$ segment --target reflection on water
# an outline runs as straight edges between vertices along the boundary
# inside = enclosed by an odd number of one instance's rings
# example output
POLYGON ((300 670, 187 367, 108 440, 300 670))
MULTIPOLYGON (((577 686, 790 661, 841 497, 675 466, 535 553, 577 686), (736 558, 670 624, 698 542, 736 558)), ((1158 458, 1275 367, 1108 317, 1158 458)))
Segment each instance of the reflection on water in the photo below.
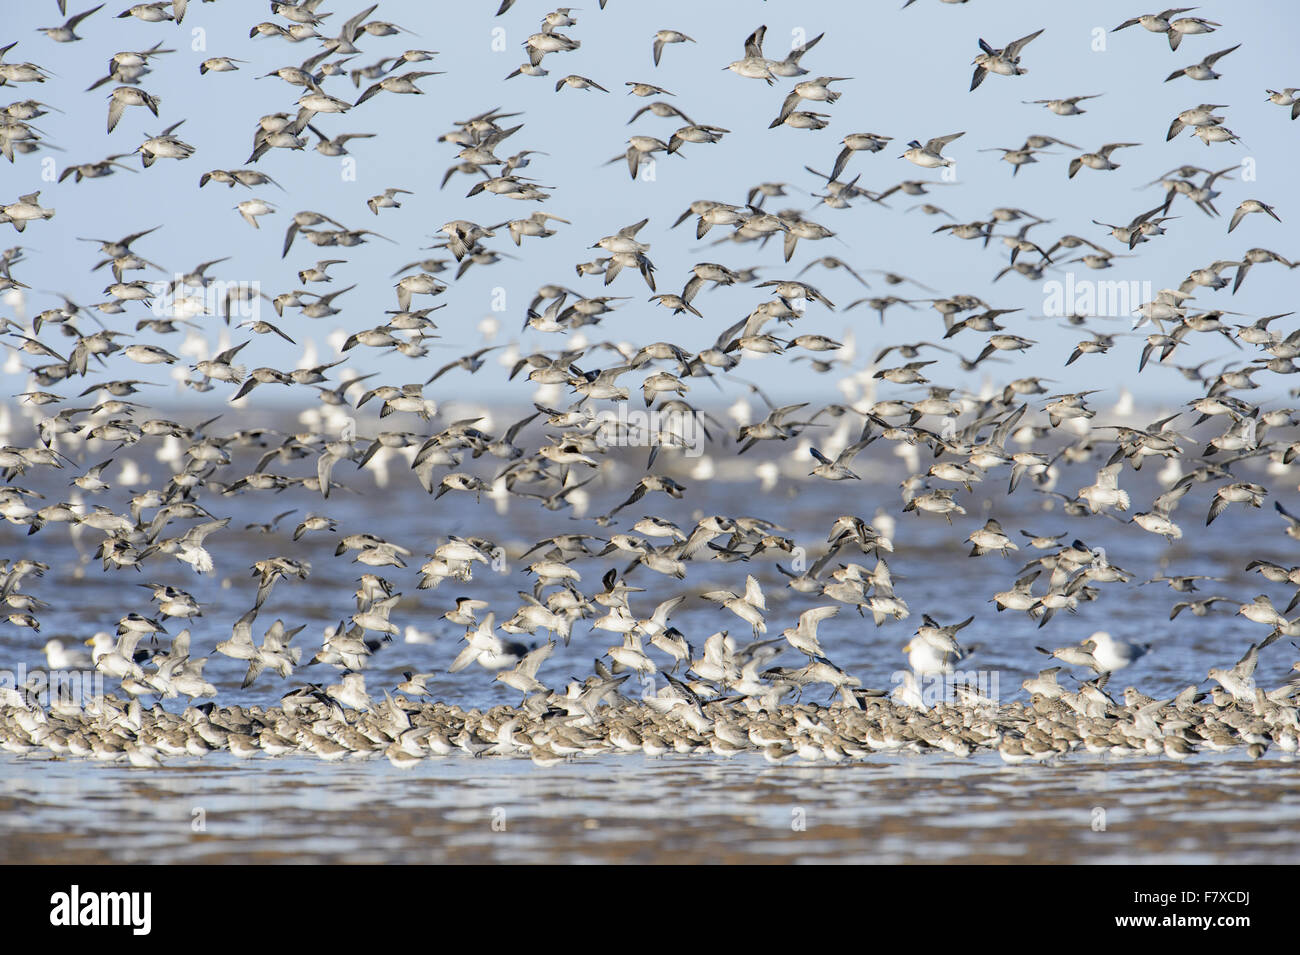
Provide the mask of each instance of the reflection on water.
POLYGON ((1292 759, 1252 762, 1204 755, 1180 766, 1157 760, 1114 761, 1079 755, 1056 765, 1005 767, 994 753, 961 762, 947 757, 892 756, 831 766, 769 766, 756 756, 716 758, 609 756, 540 769, 527 760, 458 757, 428 760, 405 772, 380 759, 338 764, 297 758, 243 762, 224 755, 171 761, 164 770, 137 770, 82 761, 25 762, 10 758, 0 788, 0 854, 6 861, 166 863, 253 862, 654 862, 689 863, 773 861, 906 862, 1293 863, 1300 860, 1300 770, 1292 759))

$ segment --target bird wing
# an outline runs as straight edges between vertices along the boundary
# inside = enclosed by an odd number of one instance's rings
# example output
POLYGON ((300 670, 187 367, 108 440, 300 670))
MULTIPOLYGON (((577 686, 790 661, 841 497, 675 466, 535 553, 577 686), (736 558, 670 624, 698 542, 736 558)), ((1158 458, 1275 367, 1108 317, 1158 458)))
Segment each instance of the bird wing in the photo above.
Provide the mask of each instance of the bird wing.
POLYGON ((940 152, 945 145, 964 135, 964 131, 944 136, 932 138, 925 143, 925 151, 940 152))
POLYGON ((1018 39, 1007 45, 1003 53, 1006 59, 1014 60, 1022 49, 1044 32, 1044 28, 1019 39, 1018 39))

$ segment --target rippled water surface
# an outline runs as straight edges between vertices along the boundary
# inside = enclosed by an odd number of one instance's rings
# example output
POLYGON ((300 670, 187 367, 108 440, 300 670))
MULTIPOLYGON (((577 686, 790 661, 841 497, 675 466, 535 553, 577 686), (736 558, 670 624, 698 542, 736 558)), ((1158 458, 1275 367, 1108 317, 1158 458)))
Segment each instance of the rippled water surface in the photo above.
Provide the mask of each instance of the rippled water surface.
POLYGON ((299 758, 242 762, 224 754, 197 760, 174 760, 161 772, 78 762, 23 763, 10 756, 0 788, 0 843, 5 861, 72 862, 628 862, 695 863, 780 861, 905 862, 1295 863, 1300 829, 1299 773, 1295 762, 1199 756, 1187 764, 1077 756, 1057 765, 1006 767, 995 753, 960 762, 948 757, 892 756, 859 763, 770 767, 760 758, 607 756, 541 769, 526 760, 449 757, 398 771, 381 758, 339 764, 299 758))

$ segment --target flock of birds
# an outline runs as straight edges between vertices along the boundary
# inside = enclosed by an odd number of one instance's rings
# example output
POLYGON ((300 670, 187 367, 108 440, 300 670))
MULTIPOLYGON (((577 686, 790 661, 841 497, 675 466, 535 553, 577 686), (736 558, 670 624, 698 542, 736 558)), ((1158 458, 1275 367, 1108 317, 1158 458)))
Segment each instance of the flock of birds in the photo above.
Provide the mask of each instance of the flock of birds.
MULTIPOLYGON (((1297 264, 1266 247, 1194 267, 1134 313, 1149 326, 1139 362, 1169 365, 1185 342, 1208 338, 1240 353, 1213 374, 1180 368, 1201 393, 1182 411, 1140 427, 1094 425, 1093 391, 1048 395, 1046 373, 1017 379, 982 395, 927 379, 928 356, 984 336, 966 371, 1041 347, 1009 328, 1016 313, 966 293, 938 294, 909 278, 822 256, 793 271, 795 253, 836 233, 797 210, 771 211, 788 184, 762 181, 742 196, 694 201, 673 223, 755 256, 778 238, 783 251, 752 268, 699 261, 679 292, 661 292, 643 219, 596 240, 576 276, 629 293, 588 295, 558 281, 538 287, 523 327, 561 341, 555 350, 512 351, 507 367, 555 398, 501 429, 484 417, 448 420, 427 388, 468 389, 495 345, 429 368, 436 304, 468 270, 501 264, 506 234, 516 247, 556 236, 569 220, 543 211, 489 225, 460 219, 442 225, 439 253, 401 267, 383 323, 349 334, 334 361, 306 360, 293 369, 245 366, 256 335, 294 341, 310 321, 345 314, 345 288, 321 294, 347 257, 304 263, 297 288, 270 295, 230 285, 214 310, 201 310, 222 257, 151 283, 160 225, 93 242, 112 277, 103 301, 83 306, 66 295, 28 320, 17 310, 0 320, 12 370, 28 377, 18 401, 30 439, 0 447, 0 515, 16 529, 0 567, 0 598, 12 634, 39 630, 55 536, 91 536, 103 573, 141 584, 151 597, 81 652, 58 638, 44 644, 50 671, 94 669, 113 691, 91 699, 40 696, 32 685, 0 690, 0 746, 11 753, 88 757, 153 767, 171 756, 312 754, 323 759, 383 754, 399 767, 450 753, 526 756, 543 765, 581 754, 759 751, 769 761, 858 759, 880 751, 998 752, 1010 763, 1087 753, 1189 755, 1198 750, 1297 751, 1299 678, 1269 689, 1252 678, 1261 654, 1299 635, 1300 568, 1257 559, 1244 569, 1296 592, 1289 605, 1196 595, 1200 574, 1155 576, 1185 599, 1170 611, 1203 617, 1225 603, 1262 630, 1237 661, 1167 699, 1106 691, 1111 675, 1152 649, 1104 634, 1042 652, 1057 664, 1023 681, 1023 700, 992 699, 958 683, 944 699, 927 698, 925 680, 973 665, 961 629, 927 613, 904 650, 910 670, 892 691, 872 689, 829 657, 817 628, 843 611, 883 627, 912 616, 888 564, 903 529, 891 513, 840 516, 806 567, 780 524, 736 512, 685 523, 633 511, 692 494, 681 477, 689 429, 702 429, 713 456, 798 447, 807 482, 861 480, 859 458, 892 446, 909 468, 900 511, 953 519, 977 482, 1008 479, 1008 492, 1048 494, 1071 519, 1111 518, 1132 532, 1181 539, 1179 508, 1199 496, 1208 525, 1230 508, 1259 508, 1270 495, 1258 473, 1287 474, 1300 443, 1286 438, 1298 411, 1248 401, 1265 377, 1296 374, 1300 331, 1285 331, 1290 313, 1236 321, 1227 309, 1194 306, 1197 294, 1235 294, 1253 266, 1297 264), (403 596, 394 582, 425 542, 386 539, 322 513, 353 470, 386 470, 394 460, 410 465, 399 507, 422 508, 447 494, 469 515, 477 503, 542 508, 564 516, 566 526, 517 555, 484 536, 446 536, 419 566, 419 590, 467 583, 502 559, 523 563, 533 586, 512 609, 461 595, 440 616, 464 638, 447 672, 478 668, 521 698, 480 710, 426 700, 434 673, 413 672, 375 696, 364 674, 376 654, 395 654, 403 596), (279 581, 309 579, 311 562, 273 552, 253 564, 256 601, 210 649, 168 623, 211 625, 184 576, 215 572, 232 496, 316 495, 322 512, 287 511, 249 529, 302 556, 315 538, 334 543, 333 558, 363 564, 354 613, 308 649, 302 626, 258 618, 279 581), (799 329, 836 306, 803 276, 815 268, 868 288, 865 271, 914 296, 869 294, 849 304, 878 314, 931 305, 944 338, 883 348, 863 373, 843 341, 799 329), (148 412, 138 365, 178 368, 184 386, 248 406, 275 384, 319 406, 312 431, 221 430, 228 411, 189 426, 148 412), (628 345, 586 338, 642 284, 671 315, 706 321, 736 304, 751 310, 699 351, 665 340, 628 345), (739 374, 758 355, 808 361, 817 372, 901 389, 888 397, 777 406, 739 374), (219 705, 203 669, 213 652, 248 666, 242 687, 297 680, 275 705, 219 705), (236 323, 250 338, 185 366, 168 339, 201 322, 229 326, 262 296, 277 313, 236 323), (728 425, 685 396, 707 379, 709 386, 741 385, 768 409, 728 425), (588 629, 612 636, 588 675, 561 684, 547 659, 588 629), (614 491, 608 511, 584 515, 614 469, 610 446, 630 443, 651 449, 639 479, 614 491), (346 365, 358 347, 410 358, 416 383, 380 383, 346 365), (630 404, 632 387, 669 427, 613 441, 607 412, 630 404), (755 567, 736 590, 691 590, 683 581, 703 564, 755 567), (767 562, 806 608, 784 626, 769 618, 767 562), (727 629, 685 633, 671 621, 683 602, 713 606, 727 629), (1162 494, 1139 506, 1123 487, 1148 458, 1161 467, 1162 494), (172 472, 156 486, 138 486, 137 456, 150 452, 172 472), (379 413, 374 434, 336 429, 364 407, 379 413), (25 486, 75 474, 65 501, 25 486), (1073 496, 1060 490, 1069 467, 1096 472, 1073 496), (607 561, 597 589, 579 568, 607 561), (333 666, 339 682, 302 680, 333 666), (184 697, 191 703, 176 713, 160 701, 184 697), (640 593, 666 591, 653 609, 640 593)), ((409 33, 366 7, 341 22, 317 0, 270 3, 273 18, 250 27, 250 42, 305 44, 312 55, 267 75, 300 91, 293 108, 260 117, 245 165, 202 172, 198 187, 284 188, 255 166, 274 149, 342 156, 361 134, 323 128, 371 99, 432 93, 437 51, 410 48, 361 65, 373 43, 409 33)), ((1046 240, 1050 220, 1012 206, 934 232, 1009 248, 1008 271, 1038 281, 1049 266, 1076 262, 1098 271, 1177 230, 1178 214, 1214 216, 1237 162, 1182 164, 1159 179, 1163 202, 1106 231, 1117 246, 1070 232, 1046 240)), ((971 560, 1025 549, 1038 554, 992 603, 1044 624, 1134 577, 1073 533, 1009 535, 993 516, 968 536, 971 560)), ((128 112, 142 108, 169 125, 134 149, 62 169, 76 182, 195 157, 178 132, 185 119, 146 88, 156 59, 172 53, 155 31, 188 15, 185 1, 138 3, 117 15, 141 21, 139 50, 114 53, 107 67, 109 137, 128 112)), ((439 138, 456 157, 441 182, 472 181, 471 194, 540 203, 553 191, 524 173, 539 152, 507 145, 526 125, 497 107, 460 122, 439 138)), ((726 71, 783 88, 771 127, 821 130, 850 78, 811 75, 819 36, 774 57, 759 26, 726 71)), ((35 121, 63 101, 34 41, 0 48, 0 87, 40 84, 51 103, 25 98, 0 109, 0 151, 18 177, 49 147, 35 121)), ((720 141, 730 130, 690 119, 665 87, 628 79, 644 114, 680 125, 668 137, 633 134, 618 156, 634 179, 653 160, 720 141)), ((878 192, 859 185, 861 156, 888 149, 895 137, 867 131, 842 137, 817 198, 828 213, 902 194, 921 197, 939 181, 910 179, 878 192)), ((510 77, 543 77, 581 45, 575 8, 557 8, 523 41, 527 59, 510 77)), ((291 214, 280 257, 309 244, 328 253, 386 237, 313 210, 291 214)), ((998 48, 980 38, 970 89, 1016 81, 1045 43, 1040 29, 998 48)), ((1050 135, 1028 135, 1023 146, 999 150, 1015 175, 1051 145, 1074 151, 1066 173, 1115 171, 1122 141, 1086 150, 1050 135)), ((1171 51, 1221 28, 1186 7, 1123 21, 1167 37, 1171 51)), ((1239 142, 1215 103, 1179 112, 1166 136, 1188 129, 1205 147, 1239 142)), ((24 238, 56 214, 34 189, 0 203, 0 219, 24 238)), ((923 170, 943 170, 964 131, 909 142, 898 157, 923 170)), ((1106 354, 1121 338, 1084 313, 1068 315, 1084 336, 1063 364, 1106 354)), ((0 258, 0 288, 11 305, 37 295, 22 281, 28 250, 17 244, 0 258)), ((1281 219, 1272 204, 1242 194, 1226 231, 1281 219)), ((666 74, 686 33, 665 28, 647 39, 654 67, 666 74)), ((102 4, 42 31, 54 43, 80 41, 102 4)), ((1168 76, 1207 82, 1238 42, 1168 76)), ((372 216, 399 215, 407 189, 386 188, 367 202, 372 216)), ((1062 118, 1081 114, 1090 94, 1030 101, 1062 118)), ((608 93, 596 80, 572 73, 554 82, 557 95, 608 93)), ((278 209, 257 193, 235 207, 252 228, 278 209)), ((247 62, 215 55, 198 66, 205 84, 247 62)), ((1269 102, 1300 115, 1298 89, 1267 90, 1269 102)), ((1274 500, 1284 533, 1300 541, 1300 519, 1274 500)), ((777 474, 769 455, 752 474, 777 474)))

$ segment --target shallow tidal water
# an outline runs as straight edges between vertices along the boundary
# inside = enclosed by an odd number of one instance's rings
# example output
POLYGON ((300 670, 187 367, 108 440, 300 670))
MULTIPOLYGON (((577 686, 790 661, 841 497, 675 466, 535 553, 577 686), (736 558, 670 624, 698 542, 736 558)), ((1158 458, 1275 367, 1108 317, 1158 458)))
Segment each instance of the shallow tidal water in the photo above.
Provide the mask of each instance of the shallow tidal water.
POLYGON ((66 863, 765 863, 1294 863, 1300 860, 1300 767, 1292 758, 1257 761, 1200 754, 1181 766, 1164 759, 1109 760, 1083 754, 1052 764, 1009 767, 991 752, 963 761, 945 756, 891 756, 857 763, 769 766, 759 757, 606 756, 540 769, 527 760, 449 757, 400 771, 381 758, 335 764, 302 757, 240 761, 228 755, 170 761, 162 771, 76 761, 25 763, 6 757, 0 791, 0 856, 7 862, 66 863))

